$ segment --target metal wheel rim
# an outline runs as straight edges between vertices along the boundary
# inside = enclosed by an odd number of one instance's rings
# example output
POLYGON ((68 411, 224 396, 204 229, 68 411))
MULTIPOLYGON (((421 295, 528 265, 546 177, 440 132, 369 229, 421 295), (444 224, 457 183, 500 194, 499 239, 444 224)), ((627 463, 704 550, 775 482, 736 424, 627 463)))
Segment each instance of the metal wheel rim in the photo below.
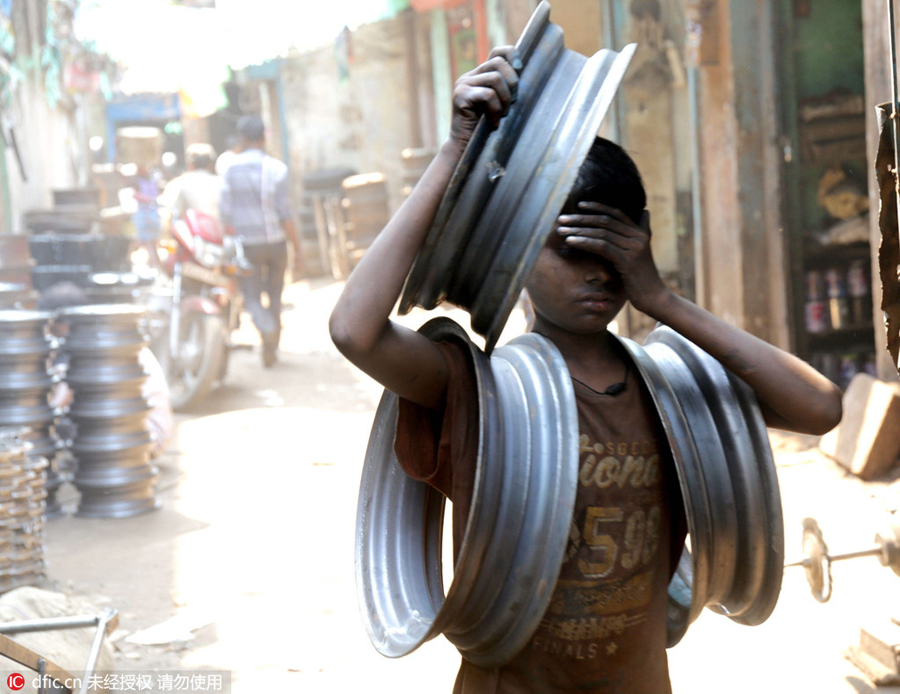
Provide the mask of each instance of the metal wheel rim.
POLYGON ((474 359, 480 410, 479 454, 472 502, 453 580, 445 598, 442 590, 440 546, 443 498, 427 484, 410 479, 399 467, 392 451, 398 398, 386 390, 377 411, 362 476, 357 517, 356 567, 358 595, 367 632, 376 650, 389 657, 403 656, 442 632, 468 660, 483 667, 501 666, 526 644, 546 608, 561 565, 577 484, 577 416, 571 382, 561 357, 549 341, 533 335, 489 359, 471 343, 463 329, 448 319, 435 319, 420 330, 433 340, 463 339, 474 359), (528 464, 529 479, 522 485, 522 451, 545 454, 553 448, 557 466, 528 464), (525 425, 529 406, 539 409, 545 421, 534 426, 525 425), (549 548, 545 553, 528 552, 536 546, 549 548), (531 515, 534 519, 530 524, 521 522, 531 515))
MULTIPOLYGON (((727 594, 714 596, 709 608, 745 625, 756 625, 766 620, 774 608, 780 589, 784 563, 783 539, 784 533, 777 476, 765 426, 755 395, 747 385, 705 352, 673 330, 661 326, 653 331, 645 342, 649 350, 660 344, 669 346, 689 368, 715 419, 718 437, 722 444, 726 466, 706 465, 705 472, 723 471, 722 488, 713 498, 714 508, 722 505, 726 488, 742 524, 728 544, 734 544, 732 582, 727 594)), ((716 535, 727 537, 733 530, 727 526, 718 526, 716 535)), ((706 452, 711 462, 717 461, 717 449, 706 452)))
POLYGON ((530 61, 539 38, 546 31, 549 18, 549 5, 543 1, 534 12, 516 44, 516 53, 524 64, 520 75, 518 107, 511 108, 492 138, 488 124, 484 119, 480 121, 454 173, 419 256, 410 273, 400 305, 400 312, 406 312, 418 303, 427 309, 433 308, 445 298, 444 290, 470 236, 474 219, 484 204, 490 191, 488 187, 467 185, 470 173, 475 169, 479 161, 496 163, 491 173, 508 161, 514 138, 506 134, 518 132, 524 122, 528 107, 540 89, 540 77, 546 77, 546 60, 530 61), (528 89, 529 81, 534 81, 538 88, 528 89), (525 69, 530 63, 533 68, 525 69))
POLYGON ((619 53, 603 49, 589 59, 563 47, 562 29, 549 21, 549 3, 541 2, 515 47, 523 63, 517 101, 493 133, 484 120, 478 125, 439 208, 433 224, 410 273, 399 305, 402 314, 419 304, 428 310, 445 300, 470 311, 473 330, 485 337, 487 353, 493 349, 555 220, 563 206, 636 48, 632 43, 619 53))
MULTIPOLYGON (((644 344, 645 350, 657 363, 677 394, 688 421, 701 464, 697 471, 702 475, 702 486, 709 501, 702 502, 709 510, 711 525, 709 554, 710 562, 709 580, 705 592, 705 602, 715 604, 726 598, 733 584, 736 571, 735 559, 737 550, 738 522, 735 497, 728 470, 722 462, 726 460, 726 452, 721 440, 717 421, 706 394, 694 379, 694 375, 678 353, 665 343, 652 342, 649 337, 644 344), (706 461, 716 461, 714 466, 706 461)), ((692 550, 701 539, 692 537, 692 550)))
MULTIPOLYGON (((471 640, 467 636, 496 596, 498 590, 491 590, 493 581, 484 582, 484 577, 494 578, 493 571, 497 570, 499 561, 508 556, 508 551, 498 539, 479 531, 487 526, 493 528, 499 521, 508 527, 523 519, 523 510, 509 507, 524 503, 524 490, 508 484, 504 487, 504 480, 516 481, 509 475, 508 462, 503 452, 515 448, 520 454, 529 452, 528 441, 520 441, 509 427, 509 418, 502 415, 504 406, 513 400, 508 393, 501 393, 501 385, 510 379, 496 381, 498 372, 489 366, 485 357, 471 342, 463 329, 451 321, 434 321, 424 327, 423 332, 435 341, 453 337, 464 342, 468 347, 473 361, 479 394, 479 451, 471 504, 453 578, 436 625, 438 632, 455 635, 459 647, 471 647, 471 640), (501 436, 485 436, 486 432, 501 432, 501 436), (502 464, 489 465, 484 462, 499 460, 502 464)), ((526 470, 530 468, 529 460, 521 464, 526 470)))
MULTIPOLYGON (((496 598, 483 613, 478 623, 464 636, 447 631, 446 636, 473 664, 489 668, 505 664, 526 645, 547 609, 561 568, 577 491, 578 447, 578 426, 574 392, 568 370, 560 353, 550 341, 538 334, 527 334, 516 338, 495 352, 490 362, 500 394, 525 392, 524 409, 511 398, 501 410, 509 430, 522 430, 529 421, 526 438, 530 452, 527 481, 522 484, 521 507, 512 513, 501 513, 502 527, 494 536, 499 545, 507 544, 512 536, 517 538, 512 560, 490 552, 487 570, 496 598), (527 412, 546 412, 529 420, 527 412), (499 575, 505 577, 502 585, 496 580, 499 575), (535 547, 543 548, 541 552, 534 552, 535 547)), ((519 485, 525 466, 517 451, 508 449, 504 454, 506 487, 519 485)))
POLYGON ((759 498, 765 505, 765 518, 768 523, 768 530, 765 534, 765 566, 759 591, 751 606, 744 613, 731 617, 735 622, 751 626, 763 623, 772 613, 779 597, 782 583, 785 559, 784 538, 784 523, 780 489, 774 457, 771 447, 766 426, 755 394, 750 387, 732 373, 726 373, 735 391, 755 451, 762 492, 759 498))
MULTIPOLYGON (((410 653, 426 641, 440 634, 443 626, 450 623, 454 604, 464 599, 471 589, 471 579, 462 570, 444 597, 441 551, 444 497, 427 484, 408 477, 399 466, 393 450, 399 399, 394 393, 385 390, 376 412, 364 463, 357 510, 356 568, 358 598, 366 630, 374 647, 386 657, 399 657, 410 653)), ((466 339, 465 332, 450 320, 436 319, 419 330, 433 340, 466 339)), ((464 541, 460 551, 459 567, 465 564, 484 550, 464 541)), ((487 409, 481 408, 478 457, 480 463, 487 409)), ((472 497, 482 494, 484 468, 479 464, 472 497)), ((482 371, 476 368, 479 389, 492 388, 484 383, 482 371)), ((474 504, 471 515, 479 513, 474 504)))
POLYGON ((679 642, 689 626, 699 615, 706 602, 706 590, 710 580, 713 521, 703 475, 701 457, 690 431, 690 424, 674 389, 655 361, 643 347, 628 338, 619 338, 631 355, 640 375, 647 386, 663 425, 678 474, 688 528, 695 550, 688 554, 687 566, 683 566, 686 557, 683 553, 679 567, 669 586, 669 612, 667 646, 671 647, 679 642))
POLYGON ((61 309, 57 316, 57 320, 69 325, 69 333, 62 342, 62 347, 65 352, 72 354, 83 354, 88 357, 99 353, 104 355, 137 354, 148 341, 141 329, 147 315, 146 307, 129 304, 95 304, 97 305, 78 306, 61 309))
POLYGON ((363 622, 371 642, 378 652, 387 657, 398 657, 406 655, 434 636, 432 625, 444 599, 442 583, 429 580, 440 573, 440 544, 433 542, 434 528, 442 523, 443 500, 438 492, 407 477, 392 458, 393 440, 399 400, 392 392, 385 391, 376 411, 362 475, 357 511, 355 556, 357 595, 363 622), (403 542, 391 547, 377 542, 379 529, 385 532, 394 527, 390 513, 402 513, 407 522, 403 542), (414 550, 417 545, 426 557, 424 563, 414 550))
POLYGON ((753 391, 712 357, 672 329, 660 325, 646 338, 644 348, 627 339, 621 339, 636 359, 659 412, 678 471, 691 540, 691 552, 686 547, 670 587, 669 647, 676 644, 704 606, 741 624, 754 625, 764 622, 774 609, 780 591, 784 562, 784 539, 780 492, 766 427, 753 391), (707 425, 710 415, 714 423, 711 436, 707 425), (697 407, 696 394, 700 394, 704 406, 697 407), (678 408, 669 400, 674 395, 678 408))

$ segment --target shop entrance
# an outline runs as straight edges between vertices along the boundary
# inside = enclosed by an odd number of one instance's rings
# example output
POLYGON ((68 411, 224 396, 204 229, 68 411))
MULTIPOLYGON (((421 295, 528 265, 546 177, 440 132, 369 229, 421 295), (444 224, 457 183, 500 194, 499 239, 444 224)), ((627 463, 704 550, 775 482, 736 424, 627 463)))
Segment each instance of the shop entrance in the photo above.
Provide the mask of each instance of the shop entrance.
POLYGON ((866 107, 861 3, 842 0, 779 0, 779 68, 782 91, 782 144, 784 156, 784 230, 789 255, 792 297, 791 321, 796 353, 844 389, 854 374, 863 371, 876 375, 874 327, 870 278, 871 259, 865 123, 866 107))

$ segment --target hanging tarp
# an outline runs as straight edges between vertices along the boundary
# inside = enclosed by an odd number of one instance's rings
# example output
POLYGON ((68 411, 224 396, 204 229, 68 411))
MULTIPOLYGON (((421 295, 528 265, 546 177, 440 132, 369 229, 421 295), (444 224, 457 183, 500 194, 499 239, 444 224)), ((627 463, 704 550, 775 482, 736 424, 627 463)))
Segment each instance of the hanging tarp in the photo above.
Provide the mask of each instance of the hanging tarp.
POLYGON ((880 198, 879 226, 881 237, 879 252, 879 266, 882 289, 882 302, 881 307, 884 312, 887 335, 887 348, 897 369, 900 353, 900 280, 897 275, 900 264, 900 242, 898 226, 897 183, 893 172, 895 159, 893 137, 892 104, 886 103, 877 107, 880 125, 880 135, 875 164, 877 181, 880 198))

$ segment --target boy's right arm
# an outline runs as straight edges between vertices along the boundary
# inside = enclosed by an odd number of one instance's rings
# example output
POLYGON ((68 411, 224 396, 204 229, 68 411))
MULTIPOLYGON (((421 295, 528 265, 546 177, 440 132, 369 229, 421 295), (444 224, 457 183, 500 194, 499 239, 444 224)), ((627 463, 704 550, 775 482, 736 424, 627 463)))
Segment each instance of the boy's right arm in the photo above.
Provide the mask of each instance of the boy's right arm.
POLYGON ((477 68, 459 78, 454 88, 451 133, 407 199, 378 236, 350 275, 330 318, 329 327, 334 344, 355 365, 393 392, 425 407, 438 407, 442 402, 447 383, 447 367, 442 354, 435 344, 419 333, 391 321, 390 316, 403 289, 403 285, 434 218, 451 178, 481 115, 485 115, 495 128, 514 100, 518 77, 510 64, 512 47, 495 48, 488 60, 477 68))

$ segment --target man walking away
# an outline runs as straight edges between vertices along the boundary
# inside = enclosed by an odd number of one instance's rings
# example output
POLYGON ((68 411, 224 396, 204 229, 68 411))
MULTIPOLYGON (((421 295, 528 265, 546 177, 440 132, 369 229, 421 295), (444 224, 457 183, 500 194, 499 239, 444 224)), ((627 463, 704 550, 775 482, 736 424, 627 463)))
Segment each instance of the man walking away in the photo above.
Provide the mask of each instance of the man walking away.
POLYGON ((268 368, 275 364, 281 329, 281 302, 287 259, 287 241, 291 242, 294 252, 293 276, 298 277, 302 268, 302 257, 297 233, 288 202, 288 171, 285 164, 265 153, 265 126, 260 116, 249 114, 242 117, 237 124, 240 151, 225 172, 220 205, 220 217, 228 233, 234 234, 243 246, 246 258, 253 265, 253 272, 242 280, 242 288, 247 309, 260 333, 263 347, 262 358, 264 366, 268 368), (267 294, 267 307, 262 304, 262 294, 267 294))
POLYGON ((215 160, 215 151, 211 145, 204 143, 193 143, 186 150, 187 171, 168 183, 158 200, 168 214, 176 213, 182 218, 188 209, 195 209, 219 221, 219 205, 223 179, 213 171, 215 160))

